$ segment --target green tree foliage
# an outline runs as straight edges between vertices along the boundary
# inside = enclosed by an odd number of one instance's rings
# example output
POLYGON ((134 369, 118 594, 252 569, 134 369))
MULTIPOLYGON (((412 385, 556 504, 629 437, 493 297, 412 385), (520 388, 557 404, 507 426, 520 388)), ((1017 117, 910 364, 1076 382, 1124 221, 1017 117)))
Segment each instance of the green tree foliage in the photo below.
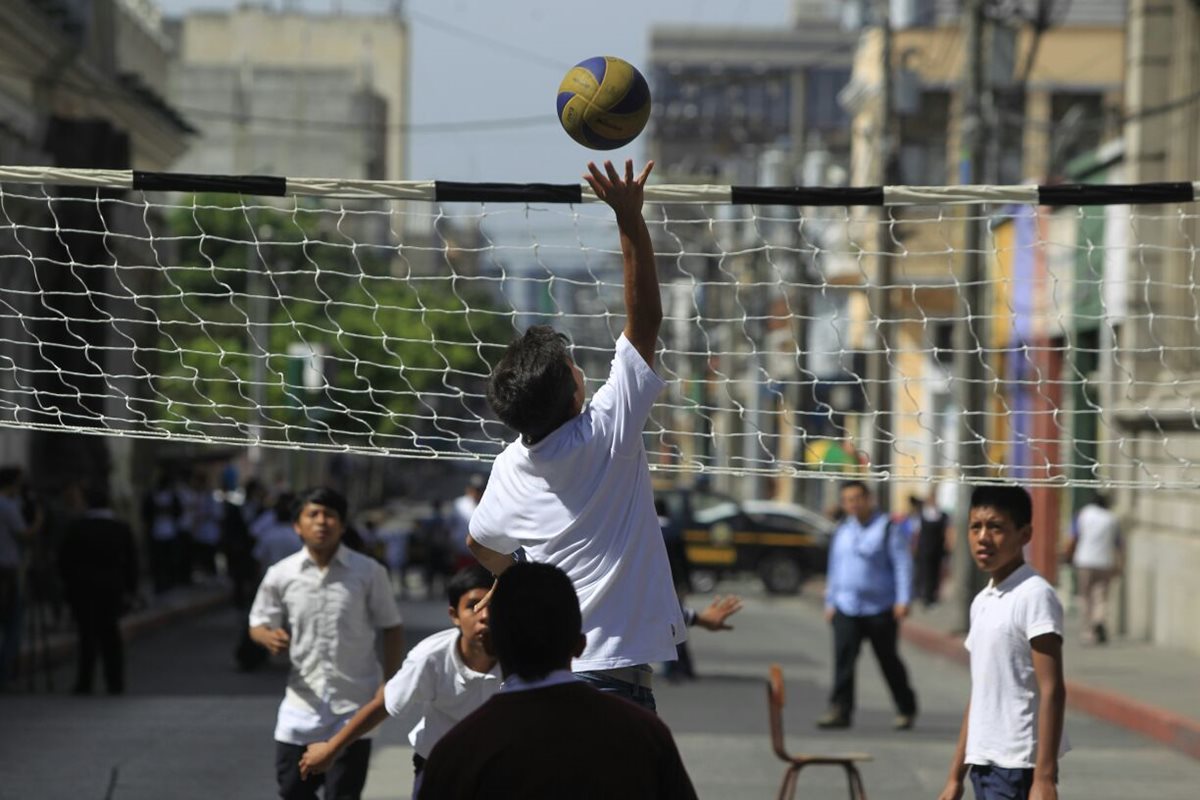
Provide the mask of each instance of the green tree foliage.
MULTIPOLYGON (((160 424, 178 432, 220 436, 244 434, 248 425, 261 425, 264 437, 275 441, 345 443, 349 440, 396 444, 394 436, 409 438, 431 434, 430 418, 438 417, 437 430, 446 433, 452 417, 466 418, 482 412, 476 399, 493 362, 513 332, 508 315, 495 313, 496 298, 446 278, 446 269, 412 263, 410 250, 379 243, 395 237, 377 229, 382 215, 341 213, 327 209, 255 207, 218 196, 198 196, 190 206, 176 208, 168 219, 170 257, 166 260, 155 308, 160 321, 159 366, 155 389, 163 402, 160 424), (325 386, 304 387, 303 358, 289 352, 321 352, 325 386), (266 385, 260 389, 253 384, 257 374, 266 385)), ((434 260, 444 257, 438 250, 415 248, 434 260)))

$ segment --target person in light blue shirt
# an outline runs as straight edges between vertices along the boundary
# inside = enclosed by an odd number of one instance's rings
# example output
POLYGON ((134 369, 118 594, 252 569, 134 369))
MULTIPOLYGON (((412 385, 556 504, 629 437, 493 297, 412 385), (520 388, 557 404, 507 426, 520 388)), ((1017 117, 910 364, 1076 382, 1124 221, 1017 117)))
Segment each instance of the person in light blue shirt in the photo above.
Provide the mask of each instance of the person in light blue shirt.
POLYGON ((856 662, 863 639, 869 639, 898 710, 894 726, 898 730, 911 729, 917 712, 916 698, 897 650, 899 623, 909 614, 912 580, 912 559, 907 539, 885 514, 876 509, 869 487, 861 481, 853 480, 843 484, 840 490, 840 504, 845 515, 831 542, 825 596, 825 618, 832 626, 834 645, 834 680, 828 712, 816 721, 821 729, 850 727, 854 710, 856 662))

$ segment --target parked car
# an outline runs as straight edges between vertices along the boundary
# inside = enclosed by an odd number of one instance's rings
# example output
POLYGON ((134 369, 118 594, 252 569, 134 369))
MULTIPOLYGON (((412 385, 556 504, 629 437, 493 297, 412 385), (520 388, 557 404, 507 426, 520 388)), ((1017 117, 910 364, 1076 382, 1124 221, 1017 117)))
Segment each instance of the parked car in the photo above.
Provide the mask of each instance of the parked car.
POLYGON ((776 594, 795 594, 808 576, 825 573, 830 541, 835 525, 824 516, 803 506, 776 501, 740 500, 719 493, 696 489, 665 489, 656 492, 656 498, 662 501, 670 523, 681 534, 696 590, 704 591, 723 576, 743 572, 753 572, 761 578, 768 592, 776 594))

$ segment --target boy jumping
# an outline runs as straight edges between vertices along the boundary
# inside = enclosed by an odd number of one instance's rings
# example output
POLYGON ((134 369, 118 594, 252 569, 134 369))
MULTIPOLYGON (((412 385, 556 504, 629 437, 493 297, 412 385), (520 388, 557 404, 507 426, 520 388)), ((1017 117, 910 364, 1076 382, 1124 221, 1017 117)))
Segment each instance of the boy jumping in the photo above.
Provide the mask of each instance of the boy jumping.
POLYGON ((569 576, 581 602, 586 648, 573 664, 577 677, 604 691, 617 694, 654 710, 649 664, 675 658, 675 646, 686 638, 686 628, 671 580, 668 561, 655 508, 642 431, 653 404, 665 384, 653 369, 658 334, 663 315, 653 247, 642 212, 644 185, 654 163, 650 162, 635 179, 632 161, 626 161, 623 179, 609 161, 603 172, 592 162, 586 180, 615 213, 623 258, 626 325, 617 343, 608 380, 585 405, 583 375, 568 353, 566 337, 545 326, 535 326, 511 344, 490 377, 487 400, 501 421, 520 434, 495 461, 488 487, 470 523, 468 546, 482 564, 498 576, 515 562, 511 554, 522 547, 530 560, 555 564, 569 576))
POLYGON ((957 800, 961 797, 968 768, 977 800, 1008 798, 1051 800, 1057 798, 1058 758, 1069 749, 1063 731, 1065 696, 1062 653, 1063 610, 1052 586, 1023 561, 1023 546, 1031 540, 1032 503, 1027 492, 1018 486, 981 486, 972 493, 969 518, 969 544, 974 561, 992 580, 975 598, 970 609, 970 629, 965 644, 970 653, 971 693, 947 783, 938 800, 957 800))

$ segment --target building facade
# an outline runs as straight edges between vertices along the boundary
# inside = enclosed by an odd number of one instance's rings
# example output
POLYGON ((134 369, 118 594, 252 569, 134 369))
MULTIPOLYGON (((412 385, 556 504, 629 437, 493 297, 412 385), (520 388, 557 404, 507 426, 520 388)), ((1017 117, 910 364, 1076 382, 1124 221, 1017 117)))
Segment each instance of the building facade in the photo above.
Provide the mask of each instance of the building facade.
POLYGON ((171 71, 171 97, 202 132, 176 168, 182 171, 397 180, 406 178, 410 43, 407 24, 397 15, 308 14, 247 5, 231 11, 194 11, 170 24, 178 58, 171 71))

